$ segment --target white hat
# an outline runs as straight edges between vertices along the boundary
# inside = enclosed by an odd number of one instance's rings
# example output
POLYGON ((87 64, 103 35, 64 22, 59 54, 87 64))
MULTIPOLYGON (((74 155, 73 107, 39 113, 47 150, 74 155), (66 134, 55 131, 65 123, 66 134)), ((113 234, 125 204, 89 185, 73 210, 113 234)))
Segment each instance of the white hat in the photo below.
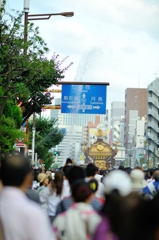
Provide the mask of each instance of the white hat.
POLYGON ((123 196, 125 196, 131 193, 132 185, 131 180, 127 173, 124 172, 120 170, 114 170, 107 174, 103 181, 105 189, 105 193, 109 195, 114 189, 118 190, 120 195, 123 196))
POLYGON ((135 190, 140 190, 146 186, 146 181, 144 179, 144 173, 143 171, 138 169, 135 169, 131 171, 130 175, 132 183, 132 189, 135 190))

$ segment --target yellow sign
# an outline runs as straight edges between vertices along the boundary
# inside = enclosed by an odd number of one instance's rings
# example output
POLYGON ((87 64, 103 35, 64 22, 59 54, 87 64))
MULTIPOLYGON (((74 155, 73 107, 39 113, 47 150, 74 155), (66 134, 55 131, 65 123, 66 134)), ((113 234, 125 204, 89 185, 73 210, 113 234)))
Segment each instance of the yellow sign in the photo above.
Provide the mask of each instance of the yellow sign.
POLYGON ((80 160, 83 161, 84 159, 84 157, 81 153, 80 158, 80 160))

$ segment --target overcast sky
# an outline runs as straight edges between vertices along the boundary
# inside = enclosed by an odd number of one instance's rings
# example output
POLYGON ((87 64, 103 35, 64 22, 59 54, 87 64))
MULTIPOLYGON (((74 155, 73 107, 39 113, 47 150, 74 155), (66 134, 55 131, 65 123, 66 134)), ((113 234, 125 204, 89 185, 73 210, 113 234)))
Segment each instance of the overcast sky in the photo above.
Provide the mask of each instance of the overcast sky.
MULTIPOLYGON (((157 0, 78 0, 30 0, 30 14, 43 13, 51 13, 67 11, 74 11, 75 16, 71 18, 60 17, 53 17, 48 21, 35 21, 35 24, 39 26, 41 35, 48 44, 50 51, 50 57, 54 51, 59 54, 61 58, 70 55, 66 65, 70 62, 74 63, 66 74, 66 80, 71 81, 103 81, 110 82, 108 89, 108 108, 112 101, 124 101, 124 95, 126 87, 145 87, 154 80, 155 76, 159 76, 159 1, 157 0)), ((8 10, 14 9, 23 10, 23 0, 7 0, 7 6, 8 10)))

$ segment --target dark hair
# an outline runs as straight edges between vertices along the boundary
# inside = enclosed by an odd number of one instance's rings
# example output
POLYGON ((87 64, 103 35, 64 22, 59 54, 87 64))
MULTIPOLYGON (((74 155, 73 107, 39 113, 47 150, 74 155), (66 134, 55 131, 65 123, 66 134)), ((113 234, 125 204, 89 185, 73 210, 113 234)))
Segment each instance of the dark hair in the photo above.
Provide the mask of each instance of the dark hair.
POLYGON ((125 169, 123 165, 120 165, 118 169, 124 171, 125 169))
POLYGON ((159 170, 158 170, 154 172, 153 175, 153 179, 155 179, 155 181, 159 181, 159 170))
POLYGON ((68 166, 72 165, 72 159, 68 158, 66 160, 66 165, 70 165, 68 166))
POLYGON ((72 166, 64 166, 63 168, 64 176, 68 179, 70 168, 71 170, 72 166))
POLYGON ((98 181, 95 179, 91 179, 88 183, 92 191, 92 193, 96 193, 98 189, 98 181))
POLYGON ((55 190, 57 195, 61 195, 63 186, 63 177, 64 175, 62 171, 56 171, 55 173, 54 180, 51 181, 51 189, 53 193, 55 190))
POLYGON ((88 164, 88 166, 86 168, 86 175, 87 177, 94 176, 95 175, 97 171, 97 167, 92 163, 88 164))
POLYGON ((4 186, 12 186, 19 187, 22 185, 25 178, 28 174, 32 172, 32 169, 29 161, 26 157, 21 154, 17 153, 10 153, 12 154, 8 154, 2 159, 1 168, 1 174, 2 182, 4 186))
POLYGON ((69 169, 68 178, 69 183, 71 186, 73 182, 78 179, 84 179, 85 178, 85 174, 83 169, 81 167, 77 166, 72 166, 74 167, 71 167, 70 171, 69 169))
POLYGON ((82 179, 78 179, 80 180, 75 181, 72 186, 72 195, 74 199, 75 202, 84 202, 91 196, 92 192, 90 188, 89 184, 82 179))

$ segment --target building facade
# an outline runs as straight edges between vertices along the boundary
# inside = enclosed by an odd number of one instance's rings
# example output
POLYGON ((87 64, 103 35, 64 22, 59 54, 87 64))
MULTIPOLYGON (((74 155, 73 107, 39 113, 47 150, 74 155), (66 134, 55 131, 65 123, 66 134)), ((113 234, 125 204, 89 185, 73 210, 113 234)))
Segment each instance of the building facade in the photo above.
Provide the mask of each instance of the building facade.
POLYGON ((125 103, 121 101, 122 102, 112 102, 111 105, 111 131, 110 138, 111 138, 109 142, 112 146, 113 142, 118 141, 118 142, 121 141, 120 136, 120 125, 121 119, 125 118, 124 117, 124 113, 125 103))
POLYGON ((127 88, 125 92, 125 120, 124 139, 124 145, 126 149, 130 148, 130 146, 132 142, 132 137, 134 134, 136 120, 137 120, 139 116, 140 118, 143 117, 147 116, 147 89, 145 88, 127 88))
POLYGON ((121 101, 122 102, 112 102, 111 105, 111 126, 113 126, 113 123, 117 121, 120 121, 121 120, 121 116, 124 116, 125 104, 125 103, 121 101))
POLYGON ((148 85, 148 113, 147 132, 147 151, 148 159, 151 161, 153 161, 153 165, 155 165, 155 163, 158 163, 159 157, 159 78, 158 78, 152 82, 152 83, 148 85))

